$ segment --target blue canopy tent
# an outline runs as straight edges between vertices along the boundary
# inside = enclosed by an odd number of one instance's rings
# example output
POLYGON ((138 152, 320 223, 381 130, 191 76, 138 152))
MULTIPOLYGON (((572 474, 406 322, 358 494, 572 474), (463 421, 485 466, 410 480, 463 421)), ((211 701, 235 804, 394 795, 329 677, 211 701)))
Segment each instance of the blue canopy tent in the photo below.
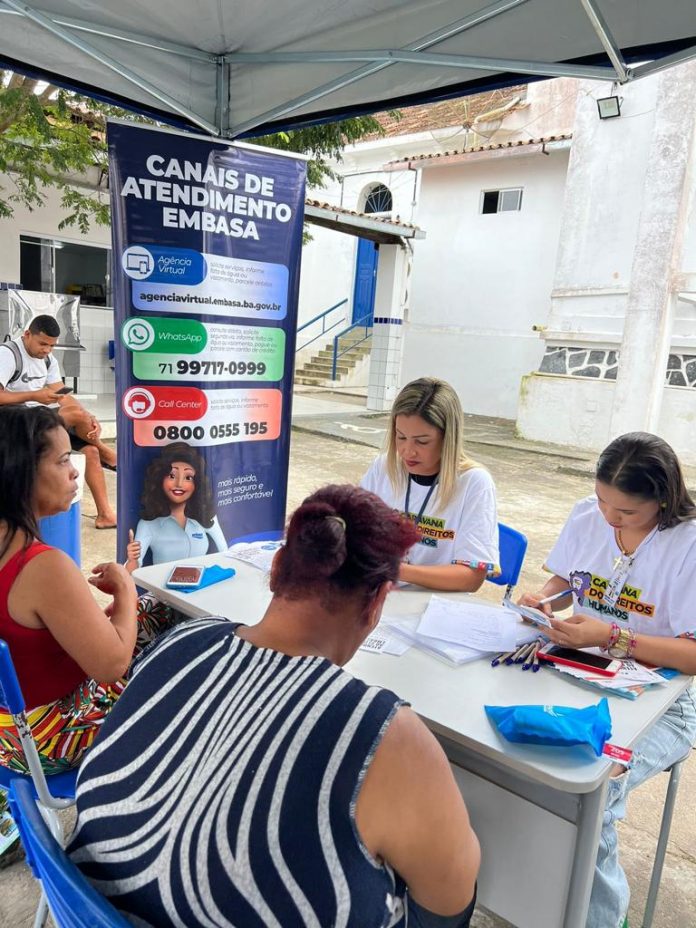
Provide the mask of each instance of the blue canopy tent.
POLYGON ((140 111, 161 120, 226 138, 238 138, 393 107, 459 96, 507 84, 553 76, 589 77, 624 83, 696 56, 696 3, 692 0, 463 0, 270 0, 260 3, 249 0, 164 0, 159 4, 128 0, 105 4, 80 0, 40 0, 40 8, 18 0, 0 0, 0 59, 5 66, 140 111))

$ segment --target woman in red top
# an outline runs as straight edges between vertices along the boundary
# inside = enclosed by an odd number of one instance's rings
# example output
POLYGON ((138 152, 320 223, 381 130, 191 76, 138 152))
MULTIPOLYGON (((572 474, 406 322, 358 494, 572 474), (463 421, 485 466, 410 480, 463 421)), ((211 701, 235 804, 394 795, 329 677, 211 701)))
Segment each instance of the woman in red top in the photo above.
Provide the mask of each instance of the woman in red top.
MULTIPOLYGON (((127 571, 115 562, 96 565, 89 582, 114 600, 104 612, 98 605, 78 566, 63 552, 40 543, 38 519, 67 510, 75 495, 77 472, 70 461, 70 440, 58 416, 51 409, 13 406, 0 409, 0 470, 3 486, 0 501, 0 637, 8 643, 26 702, 30 723, 46 773, 56 773, 78 763, 93 740, 101 722, 125 686, 124 678, 136 646, 138 602, 135 586, 127 571)), ((0 705, 0 764, 25 773, 26 767, 11 716, 0 705)))

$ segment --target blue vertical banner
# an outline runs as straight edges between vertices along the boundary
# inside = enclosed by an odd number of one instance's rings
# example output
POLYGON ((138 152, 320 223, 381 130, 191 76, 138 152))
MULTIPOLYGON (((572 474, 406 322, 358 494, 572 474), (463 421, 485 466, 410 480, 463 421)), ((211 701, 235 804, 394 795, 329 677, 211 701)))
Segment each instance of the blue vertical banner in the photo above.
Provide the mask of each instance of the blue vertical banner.
POLYGON ((223 549, 237 539, 277 537, 283 528, 287 491, 291 404, 306 169, 304 160, 263 149, 110 120, 108 137, 112 222, 118 445, 118 549, 125 558, 129 537, 138 542, 127 549, 142 564, 177 560, 223 549))

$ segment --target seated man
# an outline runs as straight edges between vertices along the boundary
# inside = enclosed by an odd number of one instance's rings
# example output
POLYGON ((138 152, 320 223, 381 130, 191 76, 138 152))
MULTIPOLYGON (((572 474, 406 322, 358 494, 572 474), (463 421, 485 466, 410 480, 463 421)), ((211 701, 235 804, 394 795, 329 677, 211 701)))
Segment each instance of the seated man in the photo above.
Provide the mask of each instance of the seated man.
POLYGON ((86 456, 85 479, 92 493, 97 510, 95 525, 98 529, 115 528, 116 514, 109 501, 102 465, 114 470, 116 465, 116 452, 100 440, 101 425, 75 398, 58 393, 64 386, 57 361, 51 354, 60 334, 60 327, 51 315, 39 315, 34 318, 22 336, 0 345, 0 406, 17 404, 54 406, 70 435, 73 448, 86 456))

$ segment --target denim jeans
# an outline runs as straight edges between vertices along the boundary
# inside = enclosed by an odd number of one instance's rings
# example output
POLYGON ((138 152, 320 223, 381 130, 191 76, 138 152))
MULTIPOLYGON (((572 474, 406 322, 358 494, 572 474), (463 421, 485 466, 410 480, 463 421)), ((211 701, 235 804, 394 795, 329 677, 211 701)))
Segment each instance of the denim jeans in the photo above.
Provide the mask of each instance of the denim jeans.
POLYGON ((690 688, 679 698, 635 745, 630 769, 620 776, 610 778, 586 928, 621 928, 628 909, 630 893, 626 876, 619 863, 616 823, 625 817, 628 793, 654 775, 668 768, 687 753, 696 740, 696 702, 694 693, 690 688))

